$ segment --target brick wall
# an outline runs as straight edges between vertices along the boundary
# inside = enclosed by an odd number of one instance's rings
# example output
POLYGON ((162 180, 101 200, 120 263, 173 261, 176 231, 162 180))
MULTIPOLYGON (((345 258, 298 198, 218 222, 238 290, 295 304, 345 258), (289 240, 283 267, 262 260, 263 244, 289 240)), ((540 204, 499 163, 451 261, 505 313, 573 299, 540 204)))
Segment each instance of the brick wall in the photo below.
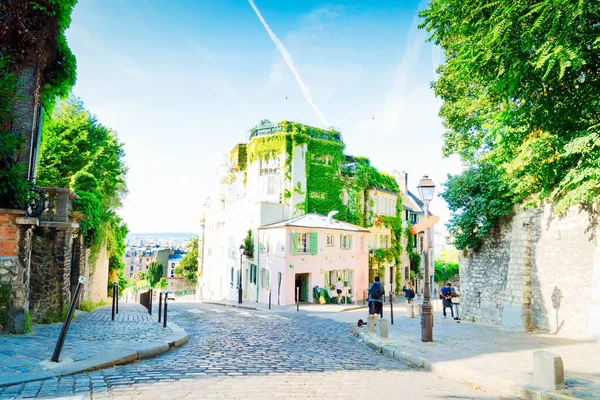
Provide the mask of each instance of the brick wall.
POLYGON ((0 209, 0 257, 17 257, 17 250, 19 235, 19 229, 15 224, 13 219, 24 214, 21 211, 0 209))

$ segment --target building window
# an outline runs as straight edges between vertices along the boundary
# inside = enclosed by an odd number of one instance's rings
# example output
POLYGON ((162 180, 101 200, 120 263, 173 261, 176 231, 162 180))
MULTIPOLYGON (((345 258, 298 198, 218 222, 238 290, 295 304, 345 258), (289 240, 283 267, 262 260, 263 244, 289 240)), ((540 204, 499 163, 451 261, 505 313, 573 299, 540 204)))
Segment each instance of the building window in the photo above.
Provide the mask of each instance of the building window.
POLYGON ((142 266, 140 266, 142 265, 138 266, 138 271, 142 271, 142 266))
POLYGON ((261 276, 260 280, 261 282, 260 284, 261 288, 265 289, 269 289, 270 287, 270 274, 268 270, 264 268, 262 268, 261 271, 261 276))
POLYGON ((361 236, 360 239, 360 251, 363 252, 364 250, 364 236, 361 236))
POLYGON ((340 241, 341 239, 340 247, 343 249, 350 249, 352 246, 352 235, 347 235, 344 234, 340 235, 340 241))
POLYGON ((175 262, 171 263, 171 267, 174 268, 175 268, 175 263, 173 263, 175 262))
POLYGON ((234 269, 232 266, 231 270, 231 274, 230 287, 233 288, 234 286, 234 269))
POLYGON ((334 246, 334 238, 333 234, 327 234, 327 243, 326 241, 327 246, 334 246))
POLYGON ((389 235, 380 235, 380 247, 386 249, 390 247, 389 235))
POLYGON ((280 165, 279 158, 277 158, 273 159, 265 160, 261 159, 260 164, 260 176, 271 175, 279 175, 280 173, 280 165))
POLYGON ((132 264, 130 267, 130 271, 134 271, 134 267, 132 264))
POLYGON ((308 234, 306 233, 299 233, 298 236, 298 253, 307 253, 308 251, 308 234))
POLYGON ((257 282, 257 266, 253 264, 251 264, 250 267, 250 273, 249 282, 253 284, 256 284, 257 282))
POLYGON ((130 273, 130 278, 134 277, 133 276, 133 273, 130 273))

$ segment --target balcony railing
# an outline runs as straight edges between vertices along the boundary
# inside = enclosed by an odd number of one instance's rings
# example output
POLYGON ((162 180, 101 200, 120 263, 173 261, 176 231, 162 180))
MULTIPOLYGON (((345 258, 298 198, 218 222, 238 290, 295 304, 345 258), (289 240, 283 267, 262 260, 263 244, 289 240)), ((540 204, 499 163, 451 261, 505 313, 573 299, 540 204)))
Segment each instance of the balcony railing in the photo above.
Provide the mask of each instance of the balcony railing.
POLYGON ((271 126, 256 128, 251 130, 250 136, 249 138, 251 139, 255 137, 271 135, 275 133, 280 132, 282 131, 282 127, 278 125, 273 125, 275 126, 271 126))
POLYGON ((70 189, 62 188, 39 187, 46 193, 46 208, 39 220, 46 222, 63 222, 65 223, 72 222, 71 217, 73 206, 73 201, 79 197, 70 189))

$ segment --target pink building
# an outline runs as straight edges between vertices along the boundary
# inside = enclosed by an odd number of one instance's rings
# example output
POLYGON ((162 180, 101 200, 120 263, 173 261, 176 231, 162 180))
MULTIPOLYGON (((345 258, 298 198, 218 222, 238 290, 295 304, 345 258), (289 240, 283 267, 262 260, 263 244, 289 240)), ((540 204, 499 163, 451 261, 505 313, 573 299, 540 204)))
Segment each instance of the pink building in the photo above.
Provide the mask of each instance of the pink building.
POLYGON ((257 268, 260 274, 259 302, 268 302, 269 287, 272 291, 272 303, 277 304, 278 300, 281 305, 295 304, 296 287, 300 287, 300 301, 314 302, 313 290, 315 286, 329 290, 330 296, 337 296, 334 289, 330 289, 340 278, 345 284, 344 295, 348 294, 354 301, 362 300, 364 291, 368 289, 369 231, 363 228, 315 213, 309 213, 277 223, 260 227, 259 231, 260 237, 257 268))

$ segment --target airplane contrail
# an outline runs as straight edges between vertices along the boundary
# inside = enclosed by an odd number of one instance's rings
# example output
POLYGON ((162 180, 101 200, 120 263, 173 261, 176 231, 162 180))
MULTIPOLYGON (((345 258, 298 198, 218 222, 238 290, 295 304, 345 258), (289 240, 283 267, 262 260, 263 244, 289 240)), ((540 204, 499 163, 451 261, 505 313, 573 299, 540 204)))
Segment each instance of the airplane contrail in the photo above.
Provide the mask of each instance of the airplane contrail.
POLYGON ((325 117, 319 108, 314 102, 309 87, 305 84, 296 68, 291 56, 285 47, 270 28, 256 6, 253 0, 248 0, 253 9, 274 43, 283 57, 287 65, 294 76, 305 98, 312 107, 314 112, 324 125, 326 127, 329 125, 325 117))

